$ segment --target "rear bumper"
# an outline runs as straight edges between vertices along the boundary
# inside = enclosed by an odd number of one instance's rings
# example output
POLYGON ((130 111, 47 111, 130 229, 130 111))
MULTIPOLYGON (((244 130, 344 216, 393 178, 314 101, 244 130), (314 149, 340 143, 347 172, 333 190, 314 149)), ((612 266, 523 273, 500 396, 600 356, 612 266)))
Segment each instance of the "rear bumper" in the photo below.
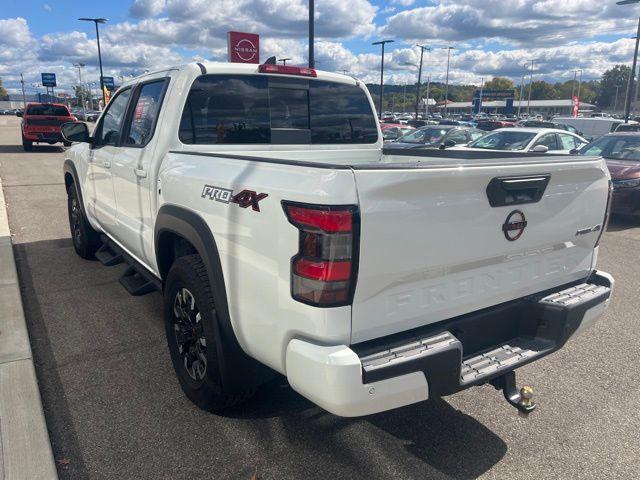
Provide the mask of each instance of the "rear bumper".
POLYGON ((571 338, 590 327, 607 308, 614 282, 611 275, 595 271, 586 283, 562 287, 433 325, 353 346, 321 346, 298 339, 290 341, 286 353, 286 371, 289 383, 296 391, 331 413, 342 416, 362 416, 392 409, 435 397, 451 394, 469 387, 482 384, 558 350, 571 338))
POLYGON ((42 132, 35 132, 23 131, 23 135, 25 139, 29 141, 36 142, 55 143, 64 141, 62 135, 60 131, 42 132))

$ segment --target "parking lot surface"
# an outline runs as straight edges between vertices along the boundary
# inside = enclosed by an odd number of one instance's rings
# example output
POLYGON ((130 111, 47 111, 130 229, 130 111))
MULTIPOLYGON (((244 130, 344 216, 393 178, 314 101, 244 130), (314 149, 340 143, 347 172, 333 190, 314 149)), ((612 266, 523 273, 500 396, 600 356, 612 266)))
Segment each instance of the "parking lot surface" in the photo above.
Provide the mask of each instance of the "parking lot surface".
POLYGON ((595 327, 554 355, 518 370, 519 382, 534 385, 539 409, 528 418, 521 418, 491 386, 468 390, 442 400, 431 401, 364 418, 346 419, 328 414, 291 390, 283 378, 264 387, 247 403, 216 416, 199 410, 183 396, 173 372, 165 342, 160 294, 132 298, 117 281, 125 266, 108 267, 76 257, 69 237, 65 191, 62 177, 63 148, 37 145, 32 153, 22 152, 18 118, 0 116, 0 166, 26 316, 44 408, 60 478, 248 479, 255 474, 262 479, 360 478, 511 479, 637 479, 640 421, 638 413, 640 349, 640 265, 640 220, 614 219, 601 244, 599 268, 612 274, 617 282, 611 308, 595 327))

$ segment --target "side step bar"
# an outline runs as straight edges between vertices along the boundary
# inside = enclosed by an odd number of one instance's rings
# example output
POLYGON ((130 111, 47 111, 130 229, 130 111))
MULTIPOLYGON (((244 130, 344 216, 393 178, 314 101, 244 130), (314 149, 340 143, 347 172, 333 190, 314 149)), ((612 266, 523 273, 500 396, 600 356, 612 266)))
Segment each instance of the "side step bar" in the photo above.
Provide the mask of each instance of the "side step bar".
POLYGON ((131 295, 140 296, 156 291, 162 292, 162 284, 160 280, 143 266, 120 248, 117 244, 104 235, 101 235, 101 240, 103 244, 95 254, 96 258, 105 266, 113 266, 122 263, 127 263, 128 267, 118 281, 131 295))

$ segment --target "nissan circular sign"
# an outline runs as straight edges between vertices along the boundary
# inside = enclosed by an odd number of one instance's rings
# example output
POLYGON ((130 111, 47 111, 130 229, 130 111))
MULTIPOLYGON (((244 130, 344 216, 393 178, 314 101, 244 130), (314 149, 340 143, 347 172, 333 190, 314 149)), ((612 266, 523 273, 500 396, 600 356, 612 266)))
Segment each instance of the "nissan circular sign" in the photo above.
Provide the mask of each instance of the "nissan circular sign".
POLYGON ((229 31, 228 34, 228 61, 234 63, 259 63, 259 35, 249 33, 229 31))

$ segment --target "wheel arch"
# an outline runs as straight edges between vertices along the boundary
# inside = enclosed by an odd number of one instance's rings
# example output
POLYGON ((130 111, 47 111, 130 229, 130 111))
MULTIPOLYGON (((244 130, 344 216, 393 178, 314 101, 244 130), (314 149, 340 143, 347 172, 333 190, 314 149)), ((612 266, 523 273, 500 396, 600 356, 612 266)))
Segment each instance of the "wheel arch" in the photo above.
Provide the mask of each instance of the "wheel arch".
POLYGON ((154 230, 154 241, 157 265, 161 277, 164 284, 172 263, 177 257, 169 255, 170 238, 182 238, 191 245, 197 254, 201 256, 207 270, 215 306, 214 318, 219 341, 216 345, 220 364, 221 379, 226 390, 238 393, 246 389, 248 383, 255 386, 263 383, 274 376, 272 371, 246 354, 240 345, 233 329, 230 316, 223 271, 215 238, 205 221, 197 213, 175 205, 164 205, 159 209, 154 230))

